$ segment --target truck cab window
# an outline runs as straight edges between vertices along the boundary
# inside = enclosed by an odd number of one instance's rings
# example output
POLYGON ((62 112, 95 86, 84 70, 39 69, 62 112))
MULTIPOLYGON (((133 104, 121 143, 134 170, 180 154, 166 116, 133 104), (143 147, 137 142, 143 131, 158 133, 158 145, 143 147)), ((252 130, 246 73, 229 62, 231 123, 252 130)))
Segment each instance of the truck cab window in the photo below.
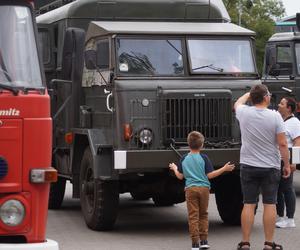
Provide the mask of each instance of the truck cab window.
POLYGON ((277 60, 277 66, 279 70, 279 74, 282 75, 291 75, 293 71, 293 65, 292 60, 291 49, 289 45, 281 45, 277 46, 276 54, 277 60))
POLYGON ((39 51, 41 51, 43 63, 45 65, 49 63, 50 63, 51 58, 50 57, 50 38, 49 33, 45 30, 39 30, 38 35, 39 44, 38 42, 39 47, 39 51))
POLYGON ((251 43, 247 40, 232 40, 192 39, 188 39, 188 46, 189 58, 191 66, 191 72, 194 74, 233 74, 240 73, 238 74, 246 73, 255 74, 254 60, 251 48, 251 43))
POLYGON ((117 40, 117 53, 118 71, 120 75, 147 76, 181 76, 184 74, 182 56, 182 44, 181 40, 170 39, 135 39, 121 38, 117 40))
POLYGON ((40 70, 38 56, 36 48, 36 42, 32 22, 33 22, 29 8, 18 6, 3 6, 0 10, 0 30, 4 36, 0 35, 0 83, 3 84, 15 87, 28 87, 32 88, 37 87, 42 87, 41 72, 40 70))

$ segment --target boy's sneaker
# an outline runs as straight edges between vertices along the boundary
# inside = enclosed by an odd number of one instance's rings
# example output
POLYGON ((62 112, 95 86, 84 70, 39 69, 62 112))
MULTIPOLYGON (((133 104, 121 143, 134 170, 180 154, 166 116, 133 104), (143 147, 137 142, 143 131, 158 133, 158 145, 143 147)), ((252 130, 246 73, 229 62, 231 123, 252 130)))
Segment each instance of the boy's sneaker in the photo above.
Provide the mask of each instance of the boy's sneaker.
POLYGON ((296 227, 294 219, 290 219, 288 218, 286 219, 285 219, 276 223, 276 227, 281 228, 294 228, 296 227))
POLYGON ((210 247, 207 240, 204 240, 200 241, 200 249, 209 249, 210 247))
POLYGON ((199 250, 199 243, 193 243, 192 246, 191 250, 199 250))

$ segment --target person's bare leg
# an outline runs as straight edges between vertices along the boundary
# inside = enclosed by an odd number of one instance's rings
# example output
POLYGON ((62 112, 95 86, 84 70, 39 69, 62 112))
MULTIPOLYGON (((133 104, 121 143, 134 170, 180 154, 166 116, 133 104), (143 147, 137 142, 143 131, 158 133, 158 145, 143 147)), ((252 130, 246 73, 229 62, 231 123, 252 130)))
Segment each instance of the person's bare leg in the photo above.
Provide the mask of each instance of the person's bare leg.
MULTIPOLYGON (((265 241, 272 242, 273 242, 274 233, 275 229, 276 217, 276 205, 272 204, 264 204, 263 219, 264 229, 265 237, 265 241)), ((268 248, 272 249, 269 247, 268 247, 268 248)))
POLYGON ((244 204, 244 205, 241 216, 241 224, 242 228, 243 242, 250 242, 250 239, 251 231, 254 221, 254 213, 256 205, 257 204, 244 204))

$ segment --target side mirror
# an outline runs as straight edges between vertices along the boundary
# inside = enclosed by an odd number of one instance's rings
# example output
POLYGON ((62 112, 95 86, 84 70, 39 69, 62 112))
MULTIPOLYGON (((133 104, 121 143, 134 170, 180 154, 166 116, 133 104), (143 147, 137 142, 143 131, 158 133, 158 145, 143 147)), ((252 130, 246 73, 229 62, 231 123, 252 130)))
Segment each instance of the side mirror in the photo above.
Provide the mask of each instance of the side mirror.
POLYGON ((298 30, 299 32, 300 30, 300 13, 297 13, 296 16, 296 22, 298 30))
POLYGON ((102 42, 98 43, 97 48, 97 66, 101 69, 108 69, 109 67, 109 44, 108 40, 103 40, 102 42))
POLYGON ((85 64, 87 69, 90 70, 94 70, 96 69, 97 61, 97 54, 95 50, 87 50, 84 52, 85 64))

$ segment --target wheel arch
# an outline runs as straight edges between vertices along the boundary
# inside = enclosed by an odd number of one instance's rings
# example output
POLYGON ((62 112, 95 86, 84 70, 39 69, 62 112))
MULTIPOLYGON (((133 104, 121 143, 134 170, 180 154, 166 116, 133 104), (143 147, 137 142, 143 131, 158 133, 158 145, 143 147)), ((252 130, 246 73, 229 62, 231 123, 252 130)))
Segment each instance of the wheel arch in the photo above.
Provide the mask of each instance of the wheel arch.
POLYGON ((71 164, 72 168, 72 172, 73 192, 73 198, 79 198, 80 194, 79 182, 80 172, 80 167, 84 152, 86 147, 89 146, 89 142, 88 138, 86 134, 74 134, 74 139, 72 149, 71 164))
POLYGON ((83 129, 79 130, 74 130, 74 138, 72 147, 71 162, 72 169, 73 189, 73 198, 79 198, 80 194, 79 183, 80 167, 84 152, 87 147, 89 147, 91 151, 93 158, 93 163, 95 178, 105 180, 114 180, 118 179, 116 171, 114 171, 113 166, 113 148, 111 139, 112 137, 110 131, 104 131, 100 129, 83 129))

